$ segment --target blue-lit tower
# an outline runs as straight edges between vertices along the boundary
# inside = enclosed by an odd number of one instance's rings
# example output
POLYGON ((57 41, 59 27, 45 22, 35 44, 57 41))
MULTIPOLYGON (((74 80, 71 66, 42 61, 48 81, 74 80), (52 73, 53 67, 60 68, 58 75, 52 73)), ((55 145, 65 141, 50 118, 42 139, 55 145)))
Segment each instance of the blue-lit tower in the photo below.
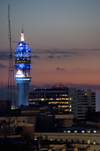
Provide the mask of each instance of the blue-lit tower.
POLYGON ((14 66, 16 70, 15 78, 17 85, 17 106, 26 105, 28 106, 28 98, 29 88, 29 84, 31 81, 30 73, 31 65, 31 57, 29 53, 30 51, 31 53, 31 49, 27 47, 30 46, 24 42, 24 33, 22 29, 21 36, 21 43, 20 41, 17 45, 17 48, 15 50, 15 66, 14 66))

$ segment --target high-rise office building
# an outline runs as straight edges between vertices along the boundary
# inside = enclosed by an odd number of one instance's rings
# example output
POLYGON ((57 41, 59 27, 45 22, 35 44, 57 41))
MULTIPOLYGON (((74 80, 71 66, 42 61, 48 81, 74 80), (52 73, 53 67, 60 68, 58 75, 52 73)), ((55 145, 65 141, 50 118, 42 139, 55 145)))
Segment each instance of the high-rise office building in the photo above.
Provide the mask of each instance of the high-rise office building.
POLYGON ((91 108, 91 110, 95 109, 95 92, 91 92, 90 90, 84 91, 86 90, 79 90, 75 88, 65 87, 61 86, 59 87, 53 87, 49 89, 36 89, 33 91, 29 92, 29 104, 35 106, 39 107, 48 106, 53 108, 57 108, 58 112, 63 111, 73 112, 75 118, 80 119, 85 119, 86 113, 89 107, 91 108))
POLYGON ((30 51, 31 53, 31 49, 27 47, 30 46, 24 42, 24 33, 22 29, 21 36, 21 43, 20 41, 17 45, 17 48, 15 50, 15 66, 14 66, 16 70, 15 78, 17 85, 17 106, 26 105, 28 106, 28 96, 29 88, 29 84, 31 81, 30 73, 31 65, 31 57, 29 53, 30 51))

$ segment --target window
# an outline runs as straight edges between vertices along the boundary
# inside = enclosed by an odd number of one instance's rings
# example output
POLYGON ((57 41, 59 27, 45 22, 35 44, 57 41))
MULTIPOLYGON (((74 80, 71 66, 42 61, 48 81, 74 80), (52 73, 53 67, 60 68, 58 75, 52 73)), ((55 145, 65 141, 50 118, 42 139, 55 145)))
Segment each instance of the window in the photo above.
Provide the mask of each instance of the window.
POLYGON ((66 131, 64 131, 62 132, 66 133, 66 131))
POLYGON ((74 133, 77 133, 77 130, 75 130, 74 133))
POLYGON ((72 132, 70 131, 70 130, 66 132, 68 133, 72 132))
POLYGON ((94 130, 93 133, 96 133, 98 131, 94 130))
POLYGON ((95 139, 93 142, 94 146, 96 143, 95 139))
POLYGON ((91 133, 91 131, 87 131, 87 133, 91 133))
POLYGON ((90 140, 87 140, 87 144, 90 144, 90 140))
POLYGON ((85 133, 84 129, 83 131, 82 129, 81 133, 85 133))

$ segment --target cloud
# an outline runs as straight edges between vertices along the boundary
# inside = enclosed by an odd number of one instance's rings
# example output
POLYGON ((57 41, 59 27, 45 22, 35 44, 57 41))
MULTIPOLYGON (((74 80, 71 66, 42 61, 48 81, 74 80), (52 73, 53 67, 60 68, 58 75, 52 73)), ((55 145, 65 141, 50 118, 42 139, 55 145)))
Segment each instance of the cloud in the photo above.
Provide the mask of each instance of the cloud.
POLYGON ((100 49, 96 48, 91 50, 95 51, 100 51, 100 49))
POLYGON ((51 55, 49 56, 47 57, 49 58, 53 58, 55 57, 51 55))
POLYGON ((41 58, 39 56, 35 55, 30 57, 34 58, 41 58))
POLYGON ((57 56, 57 58, 62 58, 59 56, 57 56))
POLYGON ((9 68, 1 63, 0 64, 0 68, 9 68))
POLYGON ((68 57, 68 55, 63 55, 63 57, 68 57))
POLYGON ((61 70, 65 71, 66 70, 58 67, 57 66, 56 70, 61 70))
POLYGON ((45 53, 53 55, 56 54, 64 54, 62 55, 66 54, 64 55, 70 54, 74 55, 72 54, 78 54, 82 52, 83 52, 87 51, 85 52, 90 51, 100 51, 100 49, 99 48, 89 49, 80 49, 74 48, 76 49, 35 49, 30 53, 38 53, 36 54, 40 53, 39 54, 43 53, 47 54, 45 53))
MULTIPOLYGON (((79 52, 81 50, 77 49, 69 49, 71 50, 67 49, 65 50, 59 49, 35 49, 30 53, 45 53, 54 54, 58 54, 56 53, 61 54, 62 53, 63 54, 67 54, 65 53, 70 54, 75 54, 79 52)), ((83 49, 82 51, 84 51, 83 49)))
POLYGON ((66 50, 62 51, 64 50, 48 50, 47 53, 56 54, 76 54, 76 52, 74 51, 70 51, 66 50))

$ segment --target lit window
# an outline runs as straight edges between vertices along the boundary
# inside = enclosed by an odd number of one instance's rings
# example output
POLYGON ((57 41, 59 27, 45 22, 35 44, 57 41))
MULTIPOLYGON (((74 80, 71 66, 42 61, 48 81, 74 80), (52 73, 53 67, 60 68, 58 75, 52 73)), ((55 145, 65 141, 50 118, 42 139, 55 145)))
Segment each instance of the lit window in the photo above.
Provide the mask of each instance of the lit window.
POLYGON ((85 133, 84 129, 83 131, 82 129, 81 133, 85 133))
POLYGON ((66 100, 69 100, 69 98, 66 98, 66 100))
POLYGON ((91 131, 87 131, 87 133, 91 133, 91 131))
POLYGON ((77 133, 77 130, 75 130, 74 133, 77 133))
POLYGON ((71 104, 70 107, 71 109, 71 104))
POLYGON ((53 100, 53 98, 50 98, 50 100, 53 100))
POLYGON ((61 100, 61 98, 58 98, 58 100, 61 100))
POLYGON ((41 101, 44 101, 44 98, 41 98, 41 101))
POLYGON ((94 130, 93 133, 96 133, 98 131, 94 130))
POLYGON ((63 108, 67 108, 69 106, 65 105, 60 106, 63 108))
POLYGON ((65 109, 65 111, 70 111, 67 109, 65 109))
POLYGON ((87 144, 90 144, 90 140, 87 140, 87 144))
POLYGON ((32 101, 32 99, 29 99, 29 101, 32 101))
POLYGON ((67 131, 67 133, 70 133, 72 131, 67 131))
POLYGON ((52 139, 49 140, 52 141, 52 139))
POLYGON ((94 146, 96 143, 95 139, 93 142, 94 146))
POLYGON ((62 132, 66 133, 66 131, 64 131, 62 132))
POLYGON ((62 98, 62 100, 67 100, 64 98, 62 98))
POLYGON ((70 113, 72 111, 70 108, 70 113))

